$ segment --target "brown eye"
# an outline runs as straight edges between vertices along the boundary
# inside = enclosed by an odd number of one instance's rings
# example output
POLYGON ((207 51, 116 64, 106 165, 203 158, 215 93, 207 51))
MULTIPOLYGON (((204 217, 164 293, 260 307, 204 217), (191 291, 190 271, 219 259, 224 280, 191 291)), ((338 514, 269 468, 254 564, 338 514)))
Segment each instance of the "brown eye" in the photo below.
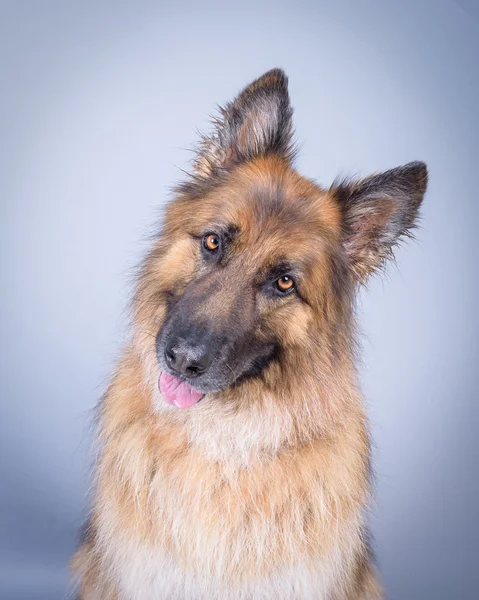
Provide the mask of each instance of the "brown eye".
POLYGON ((208 234, 204 236, 203 240, 203 244, 204 248, 210 252, 214 252, 219 248, 220 244, 220 240, 218 235, 214 234, 208 234))
POLYGON ((278 290, 283 293, 285 293, 289 292, 293 290, 295 286, 295 282, 293 278, 289 275, 285 275, 276 280, 275 285, 278 290))

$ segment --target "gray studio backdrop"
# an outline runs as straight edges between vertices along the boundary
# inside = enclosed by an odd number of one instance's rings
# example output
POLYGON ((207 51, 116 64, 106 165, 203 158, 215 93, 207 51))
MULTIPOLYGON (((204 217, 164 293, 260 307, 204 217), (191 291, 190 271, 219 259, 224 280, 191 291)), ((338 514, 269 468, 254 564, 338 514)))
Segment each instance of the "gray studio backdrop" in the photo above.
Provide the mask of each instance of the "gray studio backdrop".
POLYGON ((1 246, 0 597, 5 600, 61 600, 67 591, 67 563, 84 510, 88 479, 91 411, 102 392, 125 332, 125 309, 132 270, 147 246, 146 239, 172 186, 191 157, 187 151, 217 103, 229 100, 243 85, 271 67, 280 66, 288 72, 301 154, 298 163, 304 173, 328 185, 337 174, 367 173, 421 158, 429 164, 431 180, 417 241, 401 248, 385 280, 373 280, 359 303, 364 334, 363 386, 368 400, 374 438, 378 498, 373 517, 376 548, 384 582, 392 600, 471 600, 479 598, 478 540, 479 536, 477 320, 479 199, 477 195, 479 78, 479 6, 475 0, 351 0, 268 2, 39 2, 32 0, 0 3, 0 242, 1 246))

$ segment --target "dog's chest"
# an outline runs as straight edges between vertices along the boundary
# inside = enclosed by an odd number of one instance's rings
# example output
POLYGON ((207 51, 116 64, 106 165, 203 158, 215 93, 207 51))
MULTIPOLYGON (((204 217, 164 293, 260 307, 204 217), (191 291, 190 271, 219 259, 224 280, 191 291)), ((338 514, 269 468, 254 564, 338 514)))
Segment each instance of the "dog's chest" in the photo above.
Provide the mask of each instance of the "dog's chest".
POLYGON ((180 454, 173 460, 163 460, 156 468, 146 488, 131 488, 120 509, 117 503, 111 503, 111 523, 103 523, 105 536, 114 536, 118 532, 118 539, 104 539, 115 578, 125 600, 151 600, 157 598, 176 600, 264 600, 277 597, 286 600, 325 600, 336 585, 346 560, 341 550, 347 537, 350 546, 356 533, 354 528, 340 529, 330 519, 332 500, 319 477, 314 476, 315 471, 303 466, 302 471, 285 461, 253 465, 243 469, 235 469, 199 459, 193 454, 180 454), (126 528, 125 511, 130 515, 126 528))
POLYGON ((161 550, 134 545, 130 548, 124 547, 125 562, 118 565, 118 579, 117 584, 121 600, 270 600, 278 598, 282 600, 328 600, 337 587, 341 577, 341 557, 338 550, 314 566, 310 565, 298 565, 288 568, 284 567, 278 568, 267 574, 238 582, 230 582, 226 579, 200 573, 192 574, 179 566, 161 550))

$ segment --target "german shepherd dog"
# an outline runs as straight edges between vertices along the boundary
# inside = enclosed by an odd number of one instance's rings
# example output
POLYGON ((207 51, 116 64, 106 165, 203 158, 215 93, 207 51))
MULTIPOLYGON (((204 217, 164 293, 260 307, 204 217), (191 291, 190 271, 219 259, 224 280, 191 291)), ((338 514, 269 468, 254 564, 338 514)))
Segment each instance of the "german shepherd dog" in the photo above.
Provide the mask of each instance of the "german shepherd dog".
POLYGON ((427 167, 419 161, 359 180, 340 180, 327 189, 300 175, 293 167, 292 114, 285 73, 275 68, 256 80, 221 110, 211 133, 199 144, 191 176, 177 188, 165 214, 161 233, 142 265, 133 302, 132 333, 99 408, 99 444, 92 511, 80 547, 73 560, 82 600, 367 600, 381 598, 370 549, 365 515, 370 498, 370 441, 355 365, 355 295, 359 286, 390 257, 397 242, 413 228, 427 184, 427 167))

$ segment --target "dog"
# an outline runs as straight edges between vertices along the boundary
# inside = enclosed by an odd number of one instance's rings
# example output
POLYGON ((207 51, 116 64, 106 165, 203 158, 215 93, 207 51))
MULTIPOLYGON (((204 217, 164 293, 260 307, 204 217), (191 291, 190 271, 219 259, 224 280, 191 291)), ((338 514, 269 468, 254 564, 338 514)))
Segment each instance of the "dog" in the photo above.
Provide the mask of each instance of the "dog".
POLYGON ((371 600, 381 598, 367 527, 367 511, 371 496, 370 440, 356 366, 355 296, 361 284, 384 266, 398 242, 412 233, 427 184, 427 165, 418 161, 364 178, 338 180, 327 189, 300 175, 293 166, 295 151, 287 76, 276 68, 257 79, 220 110, 210 133, 200 141, 189 177, 176 189, 163 218, 162 230, 140 268, 132 308, 132 331, 98 411, 98 452, 91 512, 81 544, 72 561, 81 600, 371 600))

